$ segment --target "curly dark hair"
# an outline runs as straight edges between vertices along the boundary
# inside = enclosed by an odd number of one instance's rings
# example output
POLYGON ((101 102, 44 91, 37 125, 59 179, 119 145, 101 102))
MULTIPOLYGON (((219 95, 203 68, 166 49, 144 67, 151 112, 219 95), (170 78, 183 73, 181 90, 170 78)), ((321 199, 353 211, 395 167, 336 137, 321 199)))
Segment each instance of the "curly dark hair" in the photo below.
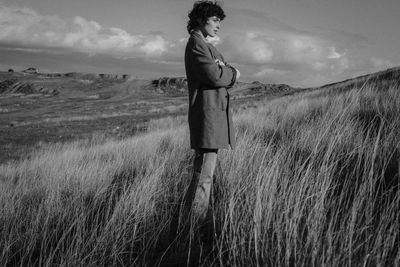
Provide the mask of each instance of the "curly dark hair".
POLYGON ((217 17, 222 21, 226 16, 221 6, 218 1, 213 2, 215 1, 201 0, 203 1, 196 1, 193 6, 193 9, 188 13, 189 20, 187 24, 187 29, 189 33, 194 29, 199 26, 201 26, 200 22, 205 23, 209 17, 215 16, 217 17))

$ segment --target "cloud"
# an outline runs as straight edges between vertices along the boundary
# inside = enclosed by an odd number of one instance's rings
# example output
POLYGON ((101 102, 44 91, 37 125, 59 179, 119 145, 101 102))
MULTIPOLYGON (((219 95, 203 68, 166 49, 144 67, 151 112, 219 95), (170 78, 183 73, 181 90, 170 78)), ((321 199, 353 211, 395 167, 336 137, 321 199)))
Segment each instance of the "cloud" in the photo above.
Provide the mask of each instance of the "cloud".
POLYGON ((228 62, 238 67, 242 74, 243 79, 250 81, 257 80, 269 83, 287 83, 296 86, 304 87, 317 86, 353 77, 393 66, 392 62, 381 58, 360 56, 355 49, 350 48, 344 43, 332 41, 319 35, 288 31, 279 31, 266 29, 262 32, 255 31, 241 32, 236 32, 225 37, 220 40, 217 45, 218 49, 223 53, 228 62))
POLYGON ((244 8, 230 8, 228 14, 236 18, 230 22, 237 31, 229 34, 218 43, 218 48, 229 62, 237 65, 241 71, 243 79, 250 81, 256 79, 264 82, 279 83, 288 83, 292 85, 306 87, 319 85, 353 77, 358 75, 376 71, 394 64, 382 58, 375 58, 372 54, 367 52, 374 42, 364 35, 352 33, 344 30, 328 29, 317 26, 308 30, 300 29, 288 24, 284 21, 265 12, 244 8))
POLYGON ((268 37, 251 32, 245 33, 237 33, 226 37, 224 40, 220 41, 220 45, 222 49, 229 59, 231 61, 244 64, 265 64, 271 61, 274 55, 273 48, 271 48, 271 42, 268 37))
POLYGON ((134 35, 130 34, 123 29, 112 27, 105 27, 95 21, 91 21, 79 16, 72 18, 65 19, 57 16, 51 16, 38 14, 35 10, 26 7, 4 6, 0 1, 0 44, 13 44, 17 47, 19 45, 24 47, 31 46, 38 48, 56 48, 65 49, 76 52, 83 52, 93 54, 101 53, 124 57, 135 57, 139 56, 150 57, 155 57, 159 56, 167 50, 171 44, 158 33, 134 35))
POLYGON ((280 77, 296 72, 296 76, 301 77, 297 73, 304 73, 304 77, 318 71, 342 72, 348 68, 346 51, 341 48, 336 47, 336 44, 316 36, 291 32, 277 31, 272 31, 268 32, 238 32, 228 36, 219 42, 218 46, 230 61, 245 68, 244 73, 250 77, 259 78, 263 76, 274 76, 276 81, 280 77))
POLYGON ((346 53, 340 54, 336 51, 336 48, 332 46, 333 47, 329 47, 330 53, 329 51, 328 59, 338 59, 344 56, 345 54, 346 53))
POLYGON ((6 47, 2 47, 2 50, 9 51, 17 51, 33 53, 40 53, 44 52, 44 50, 35 48, 20 48, 22 47, 14 48, 6 47))
POLYGON ((256 64, 260 65, 276 63, 297 64, 311 64, 317 61, 332 59, 337 59, 343 56, 336 51, 337 48, 328 42, 317 37, 291 33, 282 33, 272 32, 268 33, 246 32, 240 32, 226 37, 225 39, 221 41, 220 46, 230 57, 232 61, 244 64, 256 64))
MULTIPOLYGON (((144 34, 132 34, 120 28, 104 26, 97 22, 78 16, 71 18, 62 18, 58 16, 43 15, 30 8, 4 5, 0 0, 0 57, 5 64, 5 56, 8 56, 7 65, 17 61, 17 57, 21 57, 18 66, 24 66, 27 56, 38 67, 44 66, 49 69, 53 66, 74 69, 100 70, 103 66, 103 72, 116 71, 124 71, 118 65, 127 67, 134 72, 149 76, 153 72, 162 75, 175 74, 180 76, 184 75, 184 54, 187 38, 170 41, 165 39, 163 33, 154 31, 144 34), (54 63, 60 58, 62 63, 69 60, 69 65, 54 63), (89 55, 89 57, 82 57, 82 53, 89 55)), ((394 62, 369 54, 365 51, 372 42, 364 36, 341 31, 319 29, 321 32, 310 32, 295 28, 265 13, 248 9, 239 9, 231 8, 228 14, 235 18, 231 25, 235 32, 226 31, 226 35, 210 40, 222 53, 228 62, 239 68, 243 80, 252 81, 257 80, 269 83, 285 83, 295 86, 316 86, 353 77, 393 66, 396 60, 391 58, 394 62)))

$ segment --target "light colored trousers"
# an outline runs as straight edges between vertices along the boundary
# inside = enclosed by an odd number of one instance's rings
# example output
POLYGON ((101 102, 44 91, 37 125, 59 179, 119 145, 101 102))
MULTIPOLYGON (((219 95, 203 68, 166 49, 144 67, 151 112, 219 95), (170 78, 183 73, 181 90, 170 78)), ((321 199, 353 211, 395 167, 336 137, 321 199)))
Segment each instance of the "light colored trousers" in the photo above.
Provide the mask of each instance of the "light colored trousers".
POLYGON ((195 156, 193 164, 193 175, 188 189, 186 193, 185 200, 185 212, 187 217, 191 209, 193 216, 201 222, 206 219, 209 206, 211 189, 213 184, 213 177, 217 161, 217 157, 218 149, 200 149, 195 151, 195 156))

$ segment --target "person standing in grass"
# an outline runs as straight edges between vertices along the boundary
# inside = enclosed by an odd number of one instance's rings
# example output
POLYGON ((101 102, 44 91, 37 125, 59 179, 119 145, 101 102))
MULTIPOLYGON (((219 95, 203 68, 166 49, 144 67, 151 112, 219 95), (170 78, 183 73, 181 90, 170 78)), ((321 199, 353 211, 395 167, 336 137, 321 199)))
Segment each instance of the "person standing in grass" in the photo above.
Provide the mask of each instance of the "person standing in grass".
POLYGON ((184 198, 185 220, 191 212, 200 223, 206 220, 209 203, 214 171, 216 166, 218 149, 234 148, 235 144, 234 130, 232 122, 228 89, 234 85, 240 76, 240 72, 226 62, 222 54, 206 39, 216 37, 221 26, 221 22, 225 17, 223 9, 216 1, 197 1, 189 13, 189 19, 187 29, 190 35, 185 51, 185 64, 189 93, 189 105, 188 118, 190 133, 190 146, 194 150, 193 175, 188 189, 184 198))

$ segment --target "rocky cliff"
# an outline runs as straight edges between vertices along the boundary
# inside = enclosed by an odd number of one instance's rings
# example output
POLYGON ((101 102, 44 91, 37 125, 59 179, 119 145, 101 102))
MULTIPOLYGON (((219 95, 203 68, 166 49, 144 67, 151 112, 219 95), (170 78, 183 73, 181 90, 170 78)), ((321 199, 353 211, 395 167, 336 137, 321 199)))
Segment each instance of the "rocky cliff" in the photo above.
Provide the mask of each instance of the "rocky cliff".
POLYGON ((57 89, 51 88, 44 88, 33 84, 28 82, 20 81, 17 79, 11 79, 0 82, 0 94, 39 94, 52 95, 56 95, 59 93, 57 89))

